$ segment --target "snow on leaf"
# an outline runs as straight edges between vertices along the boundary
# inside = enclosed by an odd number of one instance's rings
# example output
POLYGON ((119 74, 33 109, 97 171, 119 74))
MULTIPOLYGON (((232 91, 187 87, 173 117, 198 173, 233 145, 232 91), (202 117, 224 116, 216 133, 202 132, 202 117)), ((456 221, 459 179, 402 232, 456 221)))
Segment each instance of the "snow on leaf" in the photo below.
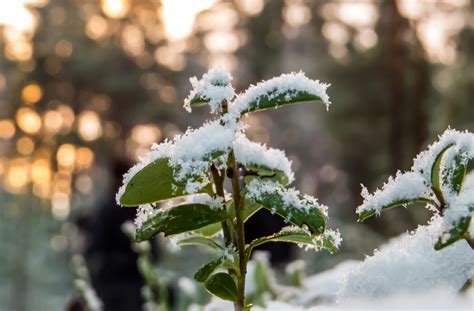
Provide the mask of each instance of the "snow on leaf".
POLYGON ((216 68, 209 70, 199 81, 195 76, 190 79, 193 88, 184 102, 184 108, 189 112, 191 112, 191 106, 196 105, 196 106, 207 102, 211 108, 212 113, 220 111, 220 106, 222 101, 230 102, 235 95, 234 89, 231 85, 232 76, 224 70, 216 68))
POLYGON ((388 182, 383 185, 382 189, 378 189, 371 195, 364 186, 361 193, 364 199, 363 203, 357 208, 357 213, 362 216, 365 213, 374 213, 379 214, 383 209, 405 204, 411 203, 411 201, 426 200, 430 200, 430 188, 425 179, 420 174, 413 172, 408 172, 404 173, 398 172, 395 178, 391 177, 389 178, 388 182))
POLYGON ((257 168, 261 167, 269 171, 277 174, 279 173, 283 173, 287 182, 285 184, 291 183, 294 179, 294 175, 291 169, 291 162, 285 155, 284 151, 272 148, 268 148, 264 145, 255 142, 251 142, 244 134, 238 134, 234 143, 234 151, 237 162, 242 164, 248 168, 257 168))
POLYGON ((325 217, 327 217, 327 207, 318 203, 317 199, 307 195, 303 195, 298 191, 294 189, 287 189, 283 187, 278 183, 270 181, 263 181, 258 179, 254 179, 247 185, 246 192, 247 199, 257 202, 270 211, 279 215, 289 222, 302 228, 308 227, 311 232, 320 234, 324 232, 325 228, 325 217))
MULTIPOLYGON (((474 158, 474 134, 467 131, 459 131, 452 129, 448 129, 440 136, 438 141, 429 146, 427 150, 420 153, 415 159, 411 170, 422 174, 427 181, 431 181, 431 169, 436 158, 444 149, 450 145, 454 145, 455 153, 464 153, 470 159, 474 158)), ((448 162, 443 165, 449 164, 448 162)))
POLYGON ((134 222, 134 223, 137 228, 141 228, 144 222, 148 220, 153 214, 155 210, 152 204, 145 204, 139 206, 136 211, 136 216, 134 222))
POLYGON ((302 71, 297 73, 293 72, 289 74, 284 74, 266 81, 262 81, 256 85, 251 85, 243 94, 239 94, 231 105, 229 109, 230 114, 239 118, 242 114, 252 111, 270 108, 289 103, 312 100, 322 100, 327 109, 331 103, 325 89, 330 85, 322 83, 317 80, 312 80, 306 77, 302 71))

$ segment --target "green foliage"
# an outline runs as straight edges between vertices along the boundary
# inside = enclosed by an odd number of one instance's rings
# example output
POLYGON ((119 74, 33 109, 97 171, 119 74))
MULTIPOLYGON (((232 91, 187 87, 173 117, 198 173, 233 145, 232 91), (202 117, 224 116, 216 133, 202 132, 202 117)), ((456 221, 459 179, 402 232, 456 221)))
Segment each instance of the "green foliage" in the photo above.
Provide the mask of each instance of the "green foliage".
POLYGON ((302 91, 289 91, 282 93, 276 93, 276 90, 274 90, 263 94, 257 97, 252 101, 248 103, 248 107, 240 113, 243 115, 250 112, 264 110, 272 108, 276 108, 285 105, 298 103, 312 101, 321 101, 320 97, 310 93, 302 91))
MULTIPOLYGON (((418 203, 431 204, 436 204, 433 200, 425 198, 419 197, 419 198, 403 200, 397 200, 388 204, 383 206, 381 209, 382 211, 385 210, 400 206, 405 206, 418 203)), ((363 221, 367 219, 376 214, 376 210, 367 210, 359 214, 359 218, 358 219, 359 221, 363 221)))
POLYGON ((289 222, 300 227, 307 226, 312 233, 321 234, 325 231, 325 216, 318 206, 309 201, 302 196, 299 196, 300 202, 297 202, 301 205, 299 206, 288 206, 281 192, 265 193, 260 193, 260 197, 254 199, 254 201, 260 204, 268 210, 279 215, 289 222), (301 207, 302 204, 305 207, 301 207))
MULTIPOLYGON (((213 112, 220 112, 220 118, 217 123, 209 122, 198 130, 186 132, 183 139, 156 146, 160 151, 152 163, 142 163, 140 169, 133 169, 134 175, 130 178, 126 177, 126 182, 118 196, 119 203, 126 206, 142 205, 174 199, 169 208, 150 211, 151 207, 147 205, 141 208, 137 216, 136 241, 144 241, 161 232, 168 236, 185 233, 191 235, 182 237, 178 242, 179 246, 197 245, 206 247, 219 254, 215 259, 201 266, 194 276, 197 282, 203 283, 208 292, 222 299, 233 301, 238 309, 246 307, 244 295, 246 268, 254 247, 269 242, 284 242, 307 246, 316 250, 325 249, 332 253, 337 250, 340 239, 335 237, 336 233, 326 230, 325 207, 319 205, 315 199, 301 194, 293 189, 286 189, 292 174, 281 170, 289 162, 282 152, 277 160, 271 155, 256 159, 252 157, 255 144, 242 144, 246 165, 237 161, 233 148, 238 135, 243 135, 243 125, 237 116, 228 110, 228 105, 238 105, 228 98, 217 101, 221 105, 217 108, 211 94, 235 94, 228 82, 224 83, 218 79, 231 80, 222 72, 210 71, 202 81, 191 80, 195 88, 185 102, 185 107, 189 108, 208 102, 213 112), (245 245, 243 223, 262 208, 270 210, 297 227, 254 240, 245 245), (263 192, 259 195, 249 195, 248 189, 253 182, 270 182, 276 187, 274 192, 263 192), (225 194, 225 178, 230 179, 232 196, 225 194), (178 197, 191 196, 189 203, 176 203, 178 197), (222 231, 225 243, 214 237, 222 231), (207 81, 212 81, 212 85, 203 85, 207 81), (220 86, 227 89, 219 91, 220 86), (226 274, 219 270, 227 270, 226 274)), ((299 73, 280 77, 282 84, 288 76, 292 79, 283 91, 275 89, 262 93, 249 102, 242 114, 288 104, 321 99, 305 90, 299 90, 298 85, 317 92, 324 92, 325 87, 299 73)), ((261 291, 268 291, 270 287, 265 267, 261 265, 256 270, 261 291)), ((271 152, 264 147, 261 152, 271 152)))
MULTIPOLYGON (((399 206, 404 206, 415 203, 425 203, 436 208, 440 216, 445 216, 449 213, 449 217, 444 217, 445 230, 438 239, 434 247, 437 251, 462 239, 466 239, 472 243, 472 238, 468 231, 474 209, 474 201, 471 197, 474 190, 470 184, 467 189, 463 189, 463 184, 467 171, 468 162, 473 155, 469 152, 469 148, 474 148, 474 134, 467 132, 459 132, 448 129, 438 142, 434 144, 417 158, 412 172, 405 174, 413 174, 422 180, 428 190, 416 198, 400 198, 403 194, 392 196, 398 199, 381 207, 379 211, 399 206), (429 178, 425 177, 426 167, 429 167, 429 178)), ((377 209, 369 206, 364 206, 365 202, 358 208, 359 220, 363 221, 377 213, 377 209)), ((386 194, 392 190, 383 188, 383 190, 375 193, 370 199, 375 199, 386 194)), ((396 177, 401 178, 404 174, 396 177)))
POLYGON ((212 249, 217 250, 223 250, 222 246, 221 246, 213 240, 204 236, 194 235, 195 236, 186 237, 178 241, 177 243, 179 246, 194 245, 208 246, 212 249))
POLYGON ((119 199, 121 204, 125 206, 136 206, 138 205, 157 202, 186 195, 182 183, 177 182, 174 177, 173 170, 170 166, 168 158, 161 158, 149 164, 135 174, 127 185, 123 194, 119 199))
POLYGON ((167 236, 174 235, 191 231, 219 222, 225 219, 225 213, 221 210, 217 209, 205 204, 185 204, 163 211, 159 211, 154 215, 144 222, 140 228, 137 228, 136 241, 138 242, 146 240, 158 233, 163 232, 167 236))
POLYGON ((235 302, 237 299, 237 287, 235 282, 233 278, 229 274, 221 272, 222 273, 217 273, 211 276, 205 283, 205 287, 208 292, 222 299, 231 301, 235 302))

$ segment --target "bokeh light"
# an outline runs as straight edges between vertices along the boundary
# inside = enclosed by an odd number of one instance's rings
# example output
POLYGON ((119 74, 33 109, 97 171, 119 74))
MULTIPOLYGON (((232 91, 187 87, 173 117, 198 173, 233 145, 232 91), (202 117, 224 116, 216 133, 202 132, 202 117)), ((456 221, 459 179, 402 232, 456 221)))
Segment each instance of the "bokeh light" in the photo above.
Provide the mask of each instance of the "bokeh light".
POLYGON ((90 111, 84 111, 79 115, 78 120, 78 130, 80 137, 86 141, 92 141, 97 139, 101 136, 103 131, 100 119, 97 113, 90 111))
POLYGON ((28 104, 34 104, 36 103, 42 98, 43 94, 42 88, 36 83, 32 83, 27 85, 23 88, 21 95, 22 101, 28 104))
POLYGON ((38 133, 41 128, 42 124, 42 122, 41 118, 38 114, 38 113, 31 109, 24 107, 26 108, 21 108, 17 110, 16 117, 16 121, 20 129, 26 133, 30 134, 34 134, 38 133))
POLYGON ((15 134, 16 131, 15 126, 12 120, 6 119, 2 120, 0 120, 0 138, 3 139, 7 139, 12 138, 15 134))

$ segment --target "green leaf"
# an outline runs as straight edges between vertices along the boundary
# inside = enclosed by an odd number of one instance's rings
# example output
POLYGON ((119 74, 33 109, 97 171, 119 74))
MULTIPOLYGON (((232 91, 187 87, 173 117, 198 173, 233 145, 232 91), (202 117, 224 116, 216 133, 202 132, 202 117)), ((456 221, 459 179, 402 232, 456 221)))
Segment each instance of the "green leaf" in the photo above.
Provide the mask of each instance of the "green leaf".
POLYGON ((214 271, 223 264, 224 261, 224 257, 220 257, 207 263, 200 267, 196 273, 195 272, 194 279, 198 282, 205 282, 214 271))
POLYGON ((463 154, 457 154, 454 159, 454 167, 452 173, 451 184, 451 188, 457 193, 459 193, 462 187, 463 182, 466 174, 468 161, 467 160, 465 155, 463 154))
POLYGON ((187 237, 182 239, 177 242, 177 245, 181 246, 192 245, 198 245, 207 246, 215 250, 220 250, 223 248, 213 240, 209 238, 203 236, 199 236, 195 235, 197 236, 193 236, 187 237))
MULTIPOLYGON (((251 216, 261 209, 262 207, 261 205, 251 200, 245 199, 245 203, 244 208, 245 208, 244 213, 244 222, 248 220, 251 216)), ((233 219, 236 217, 235 212, 235 205, 233 199, 226 202, 228 212, 231 219, 233 219)))
POLYGON ((455 223, 453 228, 446 232, 440 237, 435 245, 435 250, 439 250, 450 245, 459 240, 463 238, 464 235, 467 231, 469 227, 471 220, 472 217, 463 217, 456 224, 455 223))
POLYGON ((176 181, 173 175, 173 170, 169 164, 169 159, 165 158, 161 158, 154 161, 143 168, 133 176, 126 186, 125 191, 119 199, 120 203, 124 206, 135 206, 162 201, 187 195, 184 191, 183 184, 176 181))
POLYGON ((320 249, 324 249, 328 250, 331 254, 336 252, 338 249, 332 236, 328 234, 317 235, 313 235, 309 232, 305 230, 301 229, 293 228, 285 228, 280 231, 270 236, 263 237, 256 239, 250 243, 248 247, 251 251, 256 246, 271 242, 284 242, 297 244, 302 245, 306 245, 314 248, 318 250, 320 249))
POLYGON ((190 100, 190 105, 196 107, 206 105, 209 100, 204 98, 200 96, 196 96, 190 100))
MULTIPOLYGON (((259 175, 257 176, 262 177, 264 178, 262 179, 270 180, 281 183, 284 187, 285 186, 289 184, 289 179, 287 175, 282 171, 275 168, 273 168, 265 166, 253 164, 246 164, 248 165, 240 164, 244 166, 247 171, 251 174, 259 175)), ((251 175, 250 176, 246 176, 248 181, 248 183, 253 179, 251 175)))
POLYGON ((225 273, 216 273, 209 278, 205 283, 206 290, 211 294, 216 296, 222 299, 232 301, 237 301, 237 287, 233 278, 229 274, 225 273))
POLYGON ((216 234, 222 230, 222 226, 220 222, 218 223, 214 223, 194 231, 196 233, 208 238, 211 237, 215 236, 216 234))
POLYGON ((431 180, 433 191, 440 202, 440 203, 444 204, 444 198, 441 187, 442 181, 442 174, 441 165, 443 157, 447 150, 453 146, 454 146, 454 144, 450 144, 443 149, 441 151, 436 157, 431 169, 431 180))
POLYGON ((223 210, 215 209, 208 205, 204 204, 186 204, 178 206, 165 210, 159 210, 139 228, 137 228, 136 241, 138 242, 146 240, 158 233, 163 232, 167 236, 192 231, 223 220, 226 216, 223 210))
MULTIPOLYGON (((418 203, 423 203, 435 205, 435 202, 429 199, 420 197, 421 198, 417 198, 409 200, 398 200, 382 207, 382 210, 390 209, 396 207, 401 206, 418 203)), ((367 211, 363 211, 359 216, 358 221, 363 221, 376 214, 376 210, 371 210, 367 211)))
POLYGON ((292 90, 282 93, 277 95, 277 91, 276 89, 269 92, 263 94, 255 98, 255 100, 249 103, 246 109, 241 112, 241 116, 249 112, 265 110, 265 109, 274 108, 284 105, 310 101, 321 101, 320 97, 309 93, 304 91, 292 90))
MULTIPOLYGON (((305 199, 301 194, 299 198, 302 205, 306 205, 307 208, 301 208, 297 206, 288 206, 285 200, 279 192, 267 193, 269 192, 262 192, 257 199, 251 199, 251 200, 261 205, 271 212, 279 215, 289 222, 300 227, 307 226, 311 232, 320 234, 324 232, 325 228, 325 216, 318 206, 305 199)), ((287 190, 282 188, 281 191, 284 192, 287 190)))

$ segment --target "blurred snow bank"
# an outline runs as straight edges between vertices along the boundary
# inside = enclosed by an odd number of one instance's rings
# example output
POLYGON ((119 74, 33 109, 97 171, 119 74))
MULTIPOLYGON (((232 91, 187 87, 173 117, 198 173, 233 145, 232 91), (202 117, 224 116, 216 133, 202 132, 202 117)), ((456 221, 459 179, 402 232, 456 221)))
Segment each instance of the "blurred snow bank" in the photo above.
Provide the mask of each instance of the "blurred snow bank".
POLYGON ((405 310, 448 310, 452 311, 456 310, 472 310, 474 303, 474 291, 472 289, 463 295, 455 295, 443 289, 431 290, 422 294, 418 293, 409 293, 393 295, 385 298, 369 299, 356 299, 342 303, 337 305, 313 307, 309 308, 303 307, 297 307, 293 305, 282 302, 269 302, 266 308, 257 307, 251 309, 254 311, 261 311, 265 310, 274 311, 321 311, 344 310, 405 310))

